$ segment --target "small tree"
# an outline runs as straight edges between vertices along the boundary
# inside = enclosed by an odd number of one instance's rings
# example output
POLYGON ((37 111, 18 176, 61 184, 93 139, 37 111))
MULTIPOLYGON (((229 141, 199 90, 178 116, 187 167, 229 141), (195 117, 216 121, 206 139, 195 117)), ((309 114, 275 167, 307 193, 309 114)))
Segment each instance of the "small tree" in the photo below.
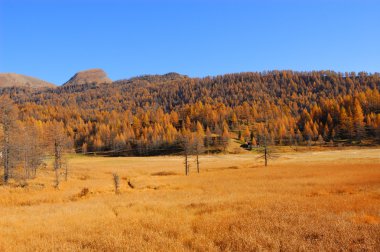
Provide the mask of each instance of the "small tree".
POLYGON ((242 135, 244 139, 245 142, 248 142, 250 138, 251 134, 248 126, 246 126, 244 131, 242 135))
POLYGON ((319 134, 317 141, 320 146, 322 146, 325 142, 322 136, 320 135, 319 134))
POLYGON ((118 174, 117 173, 113 173, 113 180, 114 184, 115 194, 119 194, 120 193, 119 189, 120 185, 120 179, 118 174))
POLYGON ((355 136, 357 141, 360 141, 365 134, 364 125, 364 116, 363 111, 361 107, 360 103, 358 99, 355 99, 353 113, 353 124, 355 136))
POLYGON ((221 134, 220 140, 222 148, 224 152, 226 151, 229 143, 230 136, 228 128, 228 126, 224 126, 222 136, 221 134))

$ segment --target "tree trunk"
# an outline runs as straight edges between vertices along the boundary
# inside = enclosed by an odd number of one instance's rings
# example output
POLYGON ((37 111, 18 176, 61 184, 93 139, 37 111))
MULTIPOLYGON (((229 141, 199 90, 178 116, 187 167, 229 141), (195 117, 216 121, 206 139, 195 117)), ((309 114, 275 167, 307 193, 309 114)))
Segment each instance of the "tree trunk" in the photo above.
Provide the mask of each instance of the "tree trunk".
POLYGON ((65 163, 65 181, 67 181, 68 177, 68 165, 66 161, 65 163))
POLYGON ((56 180, 55 183, 55 187, 58 188, 59 184, 59 173, 58 169, 60 168, 60 153, 58 144, 55 140, 54 147, 54 152, 55 156, 54 167, 56 180))
POLYGON ((9 179, 9 174, 10 170, 9 168, 10 164, 9 157, 10 152, 9 135, 9 129, 7 125, 4 125, 4 139, 5 137, 4 146, 4 181, 5 185, 8 181, 9 179))
POLYGON ((264 152, 265 166, 267 166, 267 146, 265 146, 264 152))
POLYGON ((197 169, 197 173, 200 173, 199 164, 199 154, 197 151, 196 157, 197 169))
POLYGON ((28 179, 29 178, 28 163, 27 156, 27 152, 25 148, 24 151, 24 165, 25 179, 28 179))
POLYGON ((189 172, 188 163, 188 155, 186 151, 185 152, 185 175, 187 176, 189 172))

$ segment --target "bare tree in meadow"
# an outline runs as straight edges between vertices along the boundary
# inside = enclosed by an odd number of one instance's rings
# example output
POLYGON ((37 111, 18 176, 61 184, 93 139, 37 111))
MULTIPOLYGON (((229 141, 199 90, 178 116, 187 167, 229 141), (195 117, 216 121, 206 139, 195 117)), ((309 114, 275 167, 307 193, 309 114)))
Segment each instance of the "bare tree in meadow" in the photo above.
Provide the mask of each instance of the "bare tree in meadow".
POLYGON ((263 159, 264 161, 265 166, 269 165, 268 164, 268 160, 274 158, 274 157, 271 151, 268 146, 268 140, 266 135, 264 135, 264 138, 262 146, 258 149, 258 150, 261 155, 260 154, 259 159, 263 159))
POLYGON ((55 187, 58 187, 60 182, 60 170, 64 164, 64 156, 68 151, 72 145, 71 141, 67 135, 65 131, 63 123, 55 121, 48 126, 48 135, 47 139, 48 141, 47 145, 51 147, 50 148, 54 158, 54 168, 56 180, 55 181, 55 187))
POLYGON ((184 162, 185 170, 185 175, 187 176, 189 173, 190 164, 189 163, 189 157, 191 154, 193 150, 193 141, 192 136, 190 131, 184 128, 183 127, 181 139, 180 140, 182 149, 183 149, 184 162))
POLYGON ((270 124, 275 119, 272 115, 270 105, 269 103, 265 103, 263 110, 264 118, 260 119, 259 122, 264 123, 264 129, 262 135, 260 136, 261 140, 260 147, 258 151, 261 155, 257 158, 265 160, 264 161, 264 165, 267 166, 270 159, 273 159, 278 157, 269 146, 272 141, 273 144, 274 140, 271 134, 270 135, 271 129, 270 124))
POLYGON ((120 178, 118 174, 117 173, 113 173, 113 177, 114 187, 115 194, 119 194, 121 192, 119 191, 120 185, 120 178))
POLYGON ((13 137, 14 137, 14 133, 16 126, 16 122, 18 115, 18 111, 17 107, 13 103, 13 101, 7 96, 5 95, 0 97, 0 126, 2 131, 1 146, 1 151, 2 163, 4 170, 4 176, 3 174, 4 183, 7 183, 11 175, 12 164, 15 158, 14 155, 15 143, 13 137))
POLYGON ((204 152, 204 147, 203 138, 197 136, 194 138, 193 147, 193 148, 196 159, 197 173, 200 173, 200 166, 199 155, 204 152))

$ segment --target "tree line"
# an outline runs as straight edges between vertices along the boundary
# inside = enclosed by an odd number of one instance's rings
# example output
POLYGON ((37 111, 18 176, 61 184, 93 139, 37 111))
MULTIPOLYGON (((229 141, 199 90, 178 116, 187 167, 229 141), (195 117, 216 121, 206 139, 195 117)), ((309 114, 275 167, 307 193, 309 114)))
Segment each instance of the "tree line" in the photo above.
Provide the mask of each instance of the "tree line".
POLYGON ((365 142, 374 144, 380 142, 380 74, 354 73, 337 73, 329 71, 310 72, 272 71, 260 73, 244 73, 202 78, 191 78, 173 73, 167 75, 143 76, 102 85, 82 85, 43 90, 38 90, 27 88, 5 88, 0 90, 0 94, 11 97, 18 109, 18 124, 22 125, 29 124, 38 129, 48 128, 50 124, 59 124, 67 136, 72 140, 75 151, 83 153, 101 153, 113 155, 148 155, 184 152, 184 136, 197 133, 202 128, 203 132, 201 144, 206 151, 222 151, 226 148, 229 138, 235 137, 243 144, 248 142, 252 145, 298 145, 309 145, 319 143, 335 143, 356 144, 365 142), (268 124, 263 123, 267 117, 275 119, 268 124))

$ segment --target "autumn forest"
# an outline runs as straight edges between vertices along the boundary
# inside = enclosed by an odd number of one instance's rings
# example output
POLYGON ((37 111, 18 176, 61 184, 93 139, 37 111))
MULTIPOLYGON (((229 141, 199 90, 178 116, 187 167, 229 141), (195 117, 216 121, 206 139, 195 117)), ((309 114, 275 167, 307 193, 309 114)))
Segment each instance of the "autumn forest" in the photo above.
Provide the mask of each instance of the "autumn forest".
POLYGON ((380 142, 380 76, 376 74, 359 73, 309 72, 272 71, 274 72, 229 74, 221 76, 201 78, 191 78, 174 73, 163 75, 144 76, 114 82, 110 84, 90 84, 41 90, 14 87, 0 89, 1 95, 10 97, 17 106, 17 122, 24 127, 34 126, 41 135, 53 124, 59 124, 73 142, 76 152, 85 153, 109 153, 113 155, 148 155, 164 153, 175 153, 181 151, 181 140, 184 135, 193 135, 200 136, 206 149, 221 152, 229 138, 234 137, 243 143, 250 143, 254 146, 264 145, 264 139, 267 145, 303 145, 340 143, 345 145, 380 142))

